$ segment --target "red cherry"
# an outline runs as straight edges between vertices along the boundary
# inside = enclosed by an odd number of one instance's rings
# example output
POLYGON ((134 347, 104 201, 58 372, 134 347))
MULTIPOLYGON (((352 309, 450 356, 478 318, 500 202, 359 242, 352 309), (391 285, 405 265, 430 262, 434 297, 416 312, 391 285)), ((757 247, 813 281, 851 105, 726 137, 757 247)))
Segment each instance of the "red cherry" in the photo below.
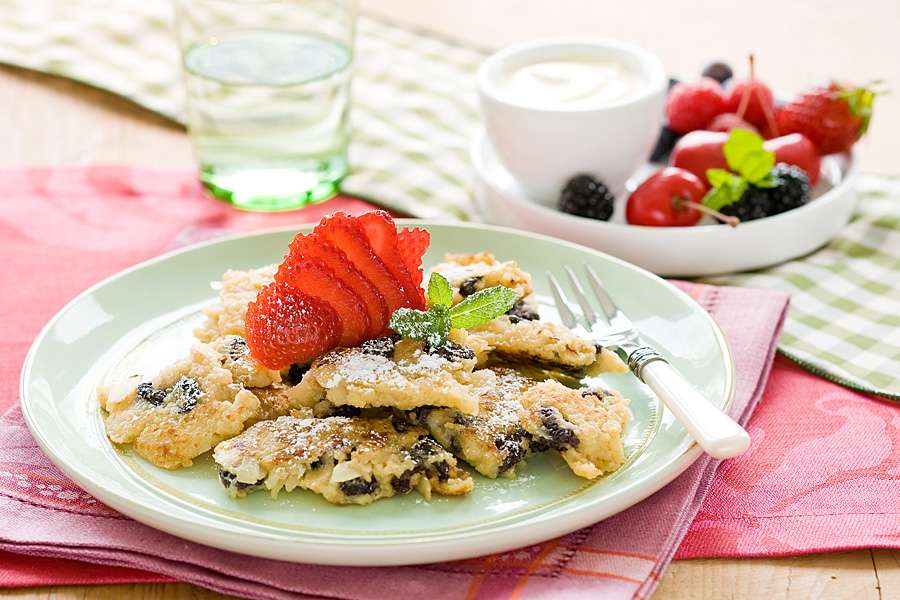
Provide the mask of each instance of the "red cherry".
POLYGON ((802 134, 796 133, 766 140, 763 145, 765 150, 774 152, 776 161, 794 165, 804 170, 807 174, 811 186, 814 186, 819 179, 821 166, 821 157, 818 149, 812 141, 802 134))
POLYGON ((666 167, 654 174, 637 187, 627 200, 626 217, 628 223, 635 225, 663 227, 678 227, 695 225, 702 215, 691 203, 701 203, 706 191, 706 186, 697 176, 686 170, 673 167, 666 167))
POLYGON ((707 186, 706 172, 708 168, 720 168, 727 169, 727 165, 722 148, 730 134, 723 132, 701 131, 694 131, 681 138, 674 147, 670 157, 670 165, 689 171, 698 177, 707 186))
POLYGON ((743 115, 744 119, 755 126, 760 131, 767 131, 770 127, 770 118, 774 116, 775 112, 774 96, 770 88, 760 81, 749 80, 735 83, 727 92, 725 100, 728 111, 739 114, 741 107, 745 104, 743 115))
POLYGON ((704 130, 722 132, 729 132, 734 129, 743 129, 751 131, 758 134, 759 132, 756 127, 734 113, 723 113, 713 118, 704 130))

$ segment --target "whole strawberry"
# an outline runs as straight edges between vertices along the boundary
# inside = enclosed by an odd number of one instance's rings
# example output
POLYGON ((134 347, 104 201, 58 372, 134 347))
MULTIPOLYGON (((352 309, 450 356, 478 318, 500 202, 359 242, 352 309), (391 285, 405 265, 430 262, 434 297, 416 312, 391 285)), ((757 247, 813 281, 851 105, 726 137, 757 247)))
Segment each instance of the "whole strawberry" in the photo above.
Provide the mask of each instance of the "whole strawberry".
POLYGON ((726 111, 725 100, 721 86, 718 82, 710 78, 704 77, 699 82, 692 84, 677 83, 670 92, 667 100, 666 111, 669 127, 676 132, 683 134, 696 130, 702 129, 716 116, 726 111))
POLYGON ((832 83, 828 86, 815 88, 802 94, 779 110, 777 117, 778 128, 782 134, 801 133, 811 140, 823 154, 829 154, 847 151, 866 132, 872 113, 872 108, 875 92, 863 87, 855 88, 832 83))

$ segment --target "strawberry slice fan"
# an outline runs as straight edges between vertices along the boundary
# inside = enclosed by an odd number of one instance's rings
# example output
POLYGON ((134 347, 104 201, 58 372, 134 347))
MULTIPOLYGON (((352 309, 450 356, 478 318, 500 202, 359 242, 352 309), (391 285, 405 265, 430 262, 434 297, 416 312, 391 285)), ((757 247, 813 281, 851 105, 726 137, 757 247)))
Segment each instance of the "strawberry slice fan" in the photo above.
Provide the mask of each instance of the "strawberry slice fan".
POLYGON ((297 234, 290 244, 287 255, 277 270, 274 282, 264 287, 248 308, 246 318, 247 342, 253 357, 268 368, 281 369, 295 363, 304 364, 337 346, 356 346, 364 341, 387 333, 390 316, 400 307, 425 309, 422 260, 430 241, 429 233, 422 229, 405 229, 399 232, 389 214, 383 211, 373 211, 355 218, 340 212, 325 218, 308 234, 297 234))

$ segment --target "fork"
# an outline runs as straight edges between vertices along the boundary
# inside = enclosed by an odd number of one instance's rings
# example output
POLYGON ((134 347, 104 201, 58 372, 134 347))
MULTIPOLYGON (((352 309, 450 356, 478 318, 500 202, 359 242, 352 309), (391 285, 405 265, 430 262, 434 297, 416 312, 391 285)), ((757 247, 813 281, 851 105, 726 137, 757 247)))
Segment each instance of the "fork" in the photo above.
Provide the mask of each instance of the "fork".
POLYGON ((750 437, 740 425, 706 399, 658 352, 644 343, 630 319, 619 309, 605 289, 595 270, 585 264, 587 279, 608 323, 604 323, 597 315, 581 285, 570 267, 564 267, 574 295, 585 323, 581 323, 553 273, 546 273, 562 322, 571 329, 583 332, 594 342, 615 351, 624 358, 635 376, 650 387, 705 452, 716 458, 730 458, 741 454, 749 447, 750 437))

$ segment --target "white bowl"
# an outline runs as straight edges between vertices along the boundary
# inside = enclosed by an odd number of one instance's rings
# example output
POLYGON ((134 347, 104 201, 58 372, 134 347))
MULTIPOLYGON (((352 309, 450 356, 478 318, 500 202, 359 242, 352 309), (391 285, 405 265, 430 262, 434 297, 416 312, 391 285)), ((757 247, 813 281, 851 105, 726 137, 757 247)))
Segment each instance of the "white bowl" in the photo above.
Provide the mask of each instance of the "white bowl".
POLYGON ((487 58, 478 70, 477 84, 485 127, 500 161, 534 197, 551 197, 573 173, 584 172, 597 176, 613 190, 622 191, 626 181, 650 153, 661 125, 668 81, 662 62, 652 54, 636 46, 612 40, 580 37, 564 37, 533 41, 508 47, 487 58), (600 60, 618 62, 642 81, 636 93, 608 103, 595 99, 557 106, 543 105, 525 94, 512 95, 499 83, 510 70, 539 61, 600 60))
MULTIPOLYGON (((804 206, 775 216, 743 223, 734 228, 718 224, 702 224, 690 227, 651 227, 628 225, 624 220, 626 193, 618 197, 613 217, 609 222, 575 216, 555 210, 555 198, 540 202, 532 198, 498 161, 491 145, 482 133, 471 149, 471 157, 476 175, 475 198, 483 217, 488 222, 546 234, 601 250, 638 265, 663 276, 703 276, 759 269, 804 255, 824 245, 846 225, 858 201, 853 185, 857 175, 852 155, 831 155, 823 158, 821 178, 813 193, 814 199, 804 206)), ((660 166, 648 164, 638 171, 628 187, 632 188, 660 166)))

